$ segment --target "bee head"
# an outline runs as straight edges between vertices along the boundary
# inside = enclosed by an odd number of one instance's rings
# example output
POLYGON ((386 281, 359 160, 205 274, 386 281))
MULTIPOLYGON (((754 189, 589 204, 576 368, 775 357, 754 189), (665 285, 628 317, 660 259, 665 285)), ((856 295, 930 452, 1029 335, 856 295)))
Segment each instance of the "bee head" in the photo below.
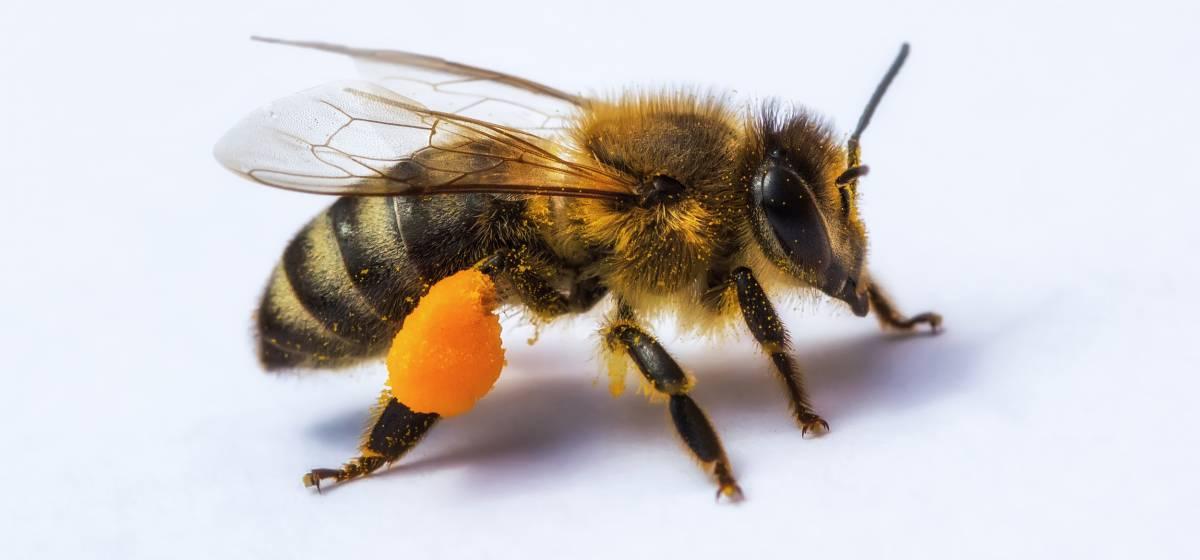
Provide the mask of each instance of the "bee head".
POLYGON ((752 213, 758 240, 765 252, 777 266, 804 282, 848 304, 857 316, 868 312, 865 272, 866 232, 857 214, 857 172, 847 167, 846 152, 832 141, 833 135, 826 127, 804 112, 798 112, 780 119, 771 109, 762 121, 762 150, 758 165, 751 172, 752 213), (855 175, 847 181, 845 175, 855 175))
POLYGON ((848 304, 856 315, 865 316, 869 310, 867 292, 869 285, 865 264, 867 233, 857 211, 858 181, 869 169, 860 163, 859 140, 880 100, 908 54, 906 43, 872 96, 845 148, 834 143, 834 134, 824 123, 801 109, 783 113, 774 105, 768 105, 756 124, 748 159, 753 220, 759 244, 776 265, 801 280, 848 304))

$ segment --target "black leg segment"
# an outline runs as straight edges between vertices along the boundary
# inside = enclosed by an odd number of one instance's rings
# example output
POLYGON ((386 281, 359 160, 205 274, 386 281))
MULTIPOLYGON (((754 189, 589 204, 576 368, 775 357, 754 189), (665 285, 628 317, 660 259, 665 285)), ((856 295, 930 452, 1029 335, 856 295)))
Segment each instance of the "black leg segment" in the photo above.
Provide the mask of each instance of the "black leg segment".
POLYGON ((360 456, 350 460, 339 469, 315 469, 304 475, 303 482, 306 487, 315 487, 319 493, 321 480, 331 478, 340 482, 364 476, 399 458, 410 449, 414 447, 439 418, 438 414, 414 412, 385 391, 381 396, 379 403, 374 412, 369 430, 364 434, 360 447, 360 456))
POLYGON ((638 328, 627 324, 621 324, 612 328, 609 333, 610 338, 619 342, 644 375, 659 392, 671 395, 687 392, 689 379, 675 361, 655 339, 638 328))
POLYGON ((654 338, 632 324, 624 322, 611 327, 605 337, 611 349, 625 351, 656 390, 669 396, 669 409, 674 426, 681 438, 694 455, 706 468, 710 468, 718 484, 717 498, 723 496, 736 500, 741 499, 742 493, 733 476, 731 466, 718 437, 707 417, 691 397, 686 394, 691 386, 686 374, 654 338))
POLYGON ((713 465, 713 474, 718 480, 718 498, 723 495, 735 499, 742 499, 742 492, 732 475, 731 466, 715 431, 707 417, 695 402, 687 394, 675 394, 670 397, 669 408, 676 430, 690 450, 704 463, 713 465))

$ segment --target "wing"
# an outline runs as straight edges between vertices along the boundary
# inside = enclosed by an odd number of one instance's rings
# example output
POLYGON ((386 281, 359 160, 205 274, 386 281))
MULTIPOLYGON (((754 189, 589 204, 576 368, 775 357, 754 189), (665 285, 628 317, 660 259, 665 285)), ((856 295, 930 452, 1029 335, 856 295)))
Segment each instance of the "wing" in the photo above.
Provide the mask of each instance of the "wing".
POLYGON ((322 42, 294 41, 261 37, 251 37, 256 41, 307 48, 346 55, 355 61, 364 77, 402 95, 415 99, 428 108, 445 113, 460 115, 548 136, 564 128, 569 116, 589 102, 586 98, 509 74, 463 64, 431 56, 401 51, 357 48, 322 42))
POLYGON ((410 195, 471 192, 520 193, 615 198, 631 196, 636 192, 634 180, 600 166, 592 158, 573 147, 513 128, 429 109, 388 89, 368 82, 337 82, 302 92, 259 109, 241 121, 219 141, 213 153, 224 166, 259 183, 292 190, 333 195, 410 195))

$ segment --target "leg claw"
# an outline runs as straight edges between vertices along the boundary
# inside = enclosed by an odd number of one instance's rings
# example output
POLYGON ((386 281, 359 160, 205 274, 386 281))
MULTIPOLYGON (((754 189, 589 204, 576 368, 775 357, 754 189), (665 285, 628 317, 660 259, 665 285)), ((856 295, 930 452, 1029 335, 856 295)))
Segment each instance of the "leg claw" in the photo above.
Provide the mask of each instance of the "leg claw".
POLYGON ((740 487, 733 481, 721 482, 716 494, 716 500, 720 501, 722 497, 726 498, 731 502, 736 503, 744 500, 744 495, 740 487))
POLYGON ((926 312, 917 315, 906 321, 911 326, 915 326, 922 323, 928 324, 932 334, 937 334, 941 332, 942 328, 942 317, 940 314, 931 312, 926 312))
POLYGON ((321 480, 328 478, 336 478, 340 471, 333 469, 315 469, 303 475, 303 483, 306 488, 314 487, 319 495, 321 492, 321 480))
POLYGON ((808 438, 810 435, 815 438, 830 432, 829 424, 823 419, 817 415, 809 413, 801 416, 799 420, 802 428, 802 437, 808 438))

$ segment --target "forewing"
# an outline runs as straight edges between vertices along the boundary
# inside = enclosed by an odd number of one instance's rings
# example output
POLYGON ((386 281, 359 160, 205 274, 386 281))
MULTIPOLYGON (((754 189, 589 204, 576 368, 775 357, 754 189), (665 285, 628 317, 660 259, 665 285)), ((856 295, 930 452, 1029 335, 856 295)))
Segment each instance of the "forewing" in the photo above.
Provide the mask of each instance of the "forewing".
POLYGON ((231 170, 266 185, 307 192, 340 195, 408 195, 477 192, 504 192, 617 198, 634 194, 634 183, 627 178, 598 166, 588 156, 569 146, 518 130, 474 119, 431 110, 382 86, 366 82, 338 82, 308 90, 268 105, 246 117, 219 141, 214 151, 218 160, 231 170))
POLYGON ((401 51, 358 48, 322 42, 293 41, 253 36, 257 41, 314 49, 349 56, 356 62, 363 76, 400 94, 416 100, 432 110, 459 115, 526 131, 545 137, 551 136, 562 130, 573 113, 588 102, 585 98, 510 74, 467 65, 431 56, 401 51))

